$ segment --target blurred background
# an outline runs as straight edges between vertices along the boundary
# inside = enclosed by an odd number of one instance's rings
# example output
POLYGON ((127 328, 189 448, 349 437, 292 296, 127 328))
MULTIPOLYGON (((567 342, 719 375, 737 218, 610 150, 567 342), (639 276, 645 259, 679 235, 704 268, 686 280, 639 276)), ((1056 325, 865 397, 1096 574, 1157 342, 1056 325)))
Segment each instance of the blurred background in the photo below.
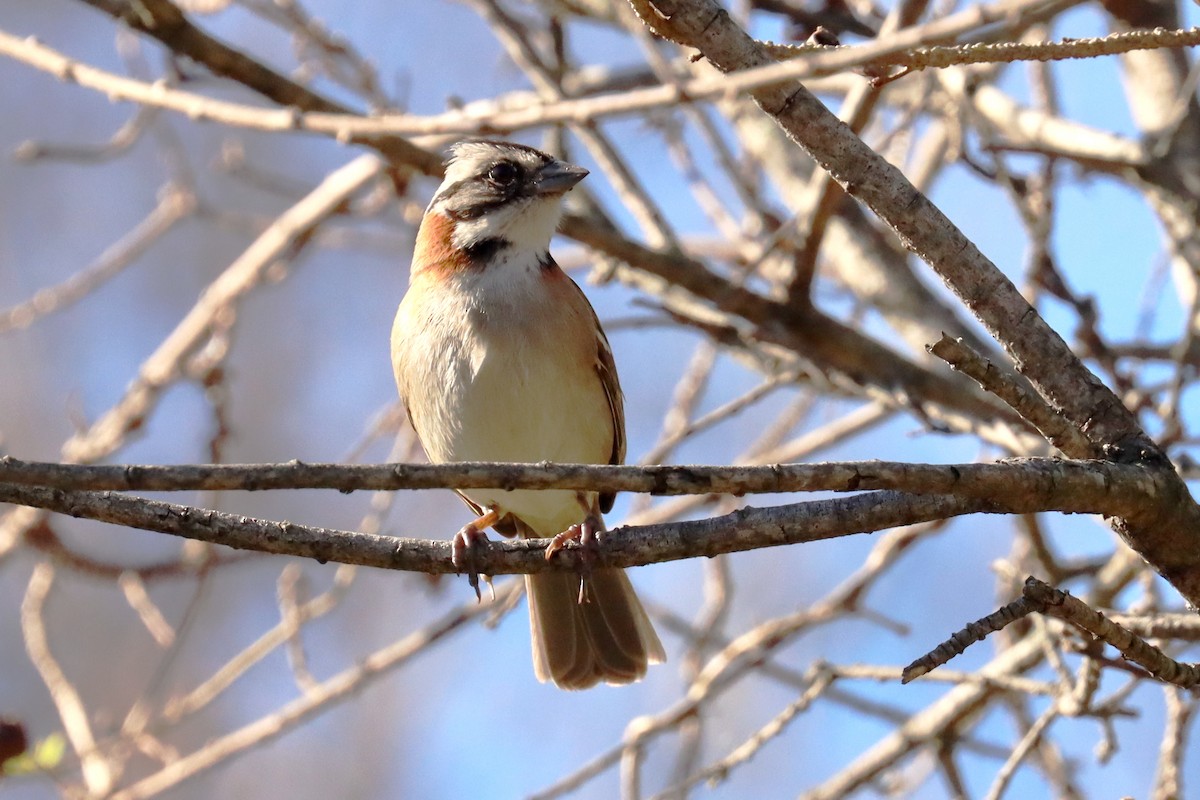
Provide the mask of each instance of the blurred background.
MULTIPOLYGON (((525 609, 484 611, 261 744, 247 748, 163 792, 168 797, 516 797, 534 795, 620 745, 633 720, 675 708, 709 660, 735 637, 787 619, 794 623, 776 647, 705 702, 698 718, 672 724, 645 747, 640 792, 654 796, 738 746, 801 695, 796 681, 817 663, 898 668, 1014 596, 1031 525, 1067 565, 1104 565, 1121 546, 1101 519, 1044 515, 1026 520, 975 516, 920 530, 885 568, 863 565, 885 534, 634 569, 631 576, 654 615, 670 659, 635 686, 567 694, 532 678, 525 609), (861 569, 878 569, 854 604, 821 605, 861 569)), ((144 365, 205 292, 271 222, 365 149, 313 135, 254 132, 117 102, 12 59, 0 59, 0 450, 19 459, 61 461, 124 396, 144 365)), ((31 579, 54 578, 42 612, 49 649, 80 696, 100 748, 121 746, 124 787, 214 740, 269 717, 326 679, 474 604, 467 582, 214 550, 175 538, 57 516, 29 525, 8 508, 0 545, 0 716, 22 723, 34 743, 63 731, 63 722, 29 653, 21 616, 31 579), (177 705, 314 596, 328 605, 193 709, 177 705)), ((372 181, 307 241, 272 262, 263 281, 227 310, 133 427, 87 460, 128 463, 422 460, 397 401, 387 352, 391 318, 405 289, 415 226, 437 180, 416 176, 401 196, 387 180, 372 181)), ((1191 299, 1169 268, 1173 251, 1144 188, 1115 168, 990 146, 1004 136, 930 70, 890 84, 863 137, 907 170, 922 170, 930 197, 1020 286, 1068 341, 1090 326, 1111 347, 1169 348, 1187 337, 1191 299), (1030 232, 1034 178, 1050 175, 1040 240, 1030 232), (1056 295, 1038 264, 1048 258, 1069 289, 1056 295)), ((609 333, 627 400, 629 462, 731 464, 785 446, 801 461, 876 459, 952 463, 1014 454, 973 429, 948 426, 827 379, 825 366, 714 340, 702 326, 666 313, 662 297, 617 278, 610 261, 565 238, 551 248, 586 290, 609 333)), ((530 79, 506 48, 485 3, 221 0, 188 8, 197 27, 356 111, 386 108, 426 115, 531 89, 530 79)), ((687 110, 665 109, 596 123, 688 253, 734 276, 797 210, 793 179, 807 182, 812 163, 797 149, 782 169, 740 100, 687 110), (737 163, 753 196, 725 169, 711 132, 737 163)), ((924 680, 903 687, 892 679, 842 680, 718 786, 693 788, 697 797, 791 797, 820 787, 952 686, 924 680)), ((1123 713, 1054 721, 1051 756, 1017 771, 1007 796, 1149 796, 1166 717, 1163 689, 1110 670, 1100 685, 1123 713)), ((266 101, 79 2, 0 0, 0 28, 103 70, 263 108, 266 101)), ((420 538, 449 538, 470 516, 451 492, 282 492, 172 495, 168 500, 270 519, 420 538)), ((982 796, 1046 698, 1015 695, 991 701, 942 732, 963 786, 955 789, 933 747, 898 760, 861 789, 862 796, 982 796)), ((558 36, 566 70, 605 88, 628 74, 645 83, 649 53, 685 71, 686 52, 639 39, 605 3, 506 3, 501 8, 547 53, 558 36)), ((1131 111, 1120 58, 1060 62, 1041 71, 1019 64, 976 70, 977 78, 1019 104, 1138 142, 1147 132, 1131 111)), ((909 329, 886 306, 890 289, 864 290, 850 246, 865 220, 828 233, 811 293, 819 308, 936 371, 909 329)), ((632 240, 650 238, 604 166, 572 131, 522 130, 509 138, 556 148, 594 171, 572 209, 599 208, 632 240)), ((1005 38, 1104 36, 1114 23, 1099 3, 1061 4, 1005 38)), ((621 496, 609 524, 708 516, 738 507, 731 498, 654 499, 621 496)), ((1181 365, 1147 356, 1114 369, 1145 397, 1152 434, 1169 428, 1161 411, 1181 365)), ((25 800, 58 796, 79 785, 79 759, 69 752, 46 772, 0 779, 0 796, 25 800)), ((786 7, 830 14, 841 5, 734 3, 731 9, 760 38, 805 37, 786 7)), ((987 338, 927 271, 889 239, 882 245, 942 307, 927 307, 928 321, 987 338)), ((1173 456, 1187 462, 1197 410, 1191 372, 1175 394, 1173 456)), ((1110 602, 1178 609, 1180 599, 1160 580, 1139 575, 1110 602)), ((852 3, 842 43, 863 42, 893 8, 852 3)), ((616 761, 572 794, 602 799, 622 793, 616 761)), ((864 78, 848 72, 818 87, 835 110, 864 78)), ((748 285, 771 292, 770 264, 791 262, 786 246, 765 255, 748 285)), ((996 656, 988 641, 950 665, 970 673, 996 656)), ((968 5, 934 1, 922 21, 951 15, 968 5)), ((1200 760, 1186 760, 1185 783, 1200 787, 1200 760)), ((1196 7, 1183 3, 1181 25, 1196 24, 1196 7)), ((1054 682, 1055 668, 1043 664, 1031 675, 1054 682)))

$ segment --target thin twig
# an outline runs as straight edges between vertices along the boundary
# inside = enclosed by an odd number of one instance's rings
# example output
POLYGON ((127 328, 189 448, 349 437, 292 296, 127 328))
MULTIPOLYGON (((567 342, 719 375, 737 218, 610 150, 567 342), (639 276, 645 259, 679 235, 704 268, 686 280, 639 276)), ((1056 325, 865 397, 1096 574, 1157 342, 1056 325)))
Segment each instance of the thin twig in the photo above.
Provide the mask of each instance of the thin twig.
POLYGON ((53 567, 43 562, 34 568, 21 607, 21 624, 27 653, 53 700, 68 739, 81 762, 83 777, 89 793, 93 796, 105 796, 111 788, 114 778, 105 755, 97 749, 88 712, 79 693, 50 651, 44 616, 44 607, 53 585, 55 573, 53 567))
POLYGON ((484 616, 520 587, 517 582, 509 582, 497 590, 497 599, 477 603, 473 600, 453 610, 439 619, 392 644, 371 654, 354 665, 322 682, 303 696, 284 705, 275 712, 202 745, 198 749, 134 784, 112 793, 112 800, 141 800, 155 796, 215 766, 226 763, 253 748, 259 747, 289 732, 313 716, 354 695, 388 672, 401 666, 412 658, 429 650, 431 646, 470 622, 484 616))
POLYGON ((30 38, 24 39, 0 32, 0 54, 113 97, 180 112, 197 121, 207 120, 265 131, 307 131, 321 133, 343 140, 381 136, 497 135, 532 127, 566 123, 583 124, 604 116, 633 114, 686 101, 721 99, 790 80, 804 80, 869 66, 873 69, 896 67, 912 69, 941 68, 960 64, 1084 58, 1148 49, 1200 45, 1200 29, 1169 31, 1133 31, 1095 39, 1067 40, 1037 44, 1013 43, 936 47, 910 51, 896 45, 910 39, 946 35, 939 29, 917 28, 917 36, 901 37, 900 33, 888 40, 861 46, 802 50, 803 58, 794 58, 720 79, 702 78, 675 85, 579 99, 566 99, 477 118, 456 112, 430 117, 385 114, 374 117, 339 112, 268 109, 213 99, 158 84, 149 84, 107 72, 68 58, 30 38))
POLYGON ((1086 455, 1090 449, 1086 438, 1066 419, 1014 375, 1005 373, 975 351, 964 341, 943 335, 942 339, 928 347, 929 352, 945 361, 953 368, 971 377, 985 389, 1005 402, 1024 419, 1032 424, 1063 453, 1075 457, 1086 455))
POLYGON ((714 786, 726 780, 730 772, 750 759, 769 742, 784 732, 789 723, 806 711, 820 697, 833 682, 833 676, 818 670, 801 696, 787 706, 748 739, 723 758, 676 785, 655 796, 652 800, 663 800, 673 794, 683 792, 702 782, 714 786))
POLYGON ((196 206, 195 197, 178 188, 169 187, 160 193, 160 202, 145 218, 103 252, 94 263, 57 285, 41 289, 30 299, 0 310, 0 334, 27 327, 42 317, 61 311, 86 297, 132 264, 174 227, 193 212, 196 206))
POLYGON ((1115 647, 1125 659, 1141 667, 1160 680, 1186 689, 1200 685, 1200 666, 1179 662, 1169 657, 1161 650, 1100 614, 1075 597, 1030 577, 1026 582, 1023 595, 1039 612, 1061 619, 1115 647))
POLYGON ((1036 612, 1061 619, 1111 645, 1126 659, 1162 681, 1185 689, 1200 685, 1200 666, 1178 662, 1165 653, 1065 592, 1056 589, 1032 577, 1026 579, 1022 597, 963 629, 937 648, 905 668, 905 682, 920 677, 962 653, 967 647, 1029 614, 1036 612))
POLYGON ((1151 796, 1154 800, 1175 800, 1186 796, 1183 787, 1183 761, 1188 750, 1187 745, 1191 724, 1198 704, 1194 696, 1185 696, 1185 692, 1174 686, 1165 686, 1164 690, 1167 718, 1160 749, 1153 792, 1151 796))
POLYGON ((907 683, 925 675, 964 652, 971 645, 1021 619, 1035 610, 1024 597, 1002 607, 995 612, 968 624, 934 649, 910 664, 903 671, 902 682, 907 683))
POLYGON ((1060 714, 1056 706, 1052 704, 1030 727, 999 771, 984 800, 1001 800, 1013 776, 1020 765, 1037 745, 1050 725, 1060 714))

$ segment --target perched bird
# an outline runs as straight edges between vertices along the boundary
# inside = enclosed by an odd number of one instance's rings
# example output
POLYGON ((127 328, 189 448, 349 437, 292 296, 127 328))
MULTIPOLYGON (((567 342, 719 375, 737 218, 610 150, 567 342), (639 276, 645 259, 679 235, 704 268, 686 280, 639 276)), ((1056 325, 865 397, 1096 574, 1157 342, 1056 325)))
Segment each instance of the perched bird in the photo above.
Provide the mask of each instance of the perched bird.
MULTIPOLYGON (((595 313, 582 291, 558 266, 547 249, 562 213, 562 197, 589 173, 520 143, 466 141, 453 146, 444 181, 424 214, 416 240, 409 287, 397 313, 390 343, 396 381, 411 421, 431 462, 468 461, 622 463, 626 450, 623 401, 611 350, 595 313)), ((527 576, 535 675, 567 689, 584 689, 602 681, 620 685, 642 678, 649 664, 665 660, 662 646, 623 569, 597 568, 585 575, 551 571, 527 576)), ((459 493, 478 516, 455 535, 455 563, 471 572, 472 549, 485 543, 488 526, 506 536, 580 538, 586 546, 603 527, 601 513, 611 510, 614 495, 564 490, 471 490, 459 493)))

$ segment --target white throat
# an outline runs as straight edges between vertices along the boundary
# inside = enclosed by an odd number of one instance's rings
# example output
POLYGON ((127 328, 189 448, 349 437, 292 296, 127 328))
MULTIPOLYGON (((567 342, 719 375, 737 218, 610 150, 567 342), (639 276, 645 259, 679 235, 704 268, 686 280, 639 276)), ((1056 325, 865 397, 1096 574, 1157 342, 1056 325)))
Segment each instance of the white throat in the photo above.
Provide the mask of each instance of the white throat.
POLYGON ((549 243, 562 216, 561 196, 548 196, 523 199, 493 210, 475 219, 464 219, 456 221, 452 239, 453 245, 463 250, 486 240, 501 240, 507 242, 515 252, 542 254, 548 251, 549 243))

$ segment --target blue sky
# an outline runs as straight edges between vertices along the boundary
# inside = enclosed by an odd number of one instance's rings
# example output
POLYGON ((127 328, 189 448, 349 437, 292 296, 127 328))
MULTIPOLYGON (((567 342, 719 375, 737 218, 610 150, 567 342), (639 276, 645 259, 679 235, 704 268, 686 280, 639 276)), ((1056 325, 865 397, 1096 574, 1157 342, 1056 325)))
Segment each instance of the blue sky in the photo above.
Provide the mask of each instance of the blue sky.
MULTIPOLYGON (((177 789, 171 797, 251 796, 267 781, 292 797, 473 796, 514 797, 537 790, 619 741, 628 719, 665 708, 679 693, 678 664, 659 667, 639 686, 569 695, 537 684, 530 675, 526 613, 520 608, 493 630, 471 629, 274 744, 177 789)), ((387 331, 405 284, 410 234, 393 213, 363 226, 381 235, 382 246, 314 251, 297 261, 288 280, 258 290, 241 309, 231 360, 231 461, 341 460, 378 412, 396 399, 387 356, 387 331)), ((296 199, 212 168, 223 145, 236 139, 255 169, 308 188, 357 152, 318 138, 259 135, 167 117, 160 135, 143 138, 125 157, 100 165, 0 161, 0 308, 74 274, 147 214, 170 171, 162 144, 172 136, 182 142, 203 198, 245 216, 268 218, 296 199)), ((87 300, 24 331, 0 336, 0 369, 20 380, 0 381, 0 433, 5 451, 24 458, 53 459, 76 418, 93 419, 117 400, 145 357, 249 241, 247 232, 188 221, 87 300)), ((899 665, 995 605, 991 565, 1011 544, 1006 521, 981 517, 962 520, 918 547, 869 597, 869 606, 911 626, 905 638, 863 621, 818 630, 787 647, 780 660, 800 670, 814 659, 899 665)), ((313 13, 361 49, 413 112, 440 112, 449 96, 472 100, 525 84, 482 23, 462 4, 370 1, 348 4, 312 2, 313 13)), ((1162 235, 1143 200, 1113 179, 1068 180, 1056 206, 1055 253, 1076 292, 1097 298, 1106 335, 1123 342, 1134 333, 1138 295, 1148 274, 1164 257, 1162 235)), ((155 680, 158 655, 113 586, 63 573, 52 617, 65 666, 109 725, 155 680), (99 649, 112 655, 98 671, 90 668, 99 649)), ((161 679, 166 695, 189 688, 278 619, 273 585, 282 562, 264 558, 220 575, 196 599, 192 587, 177 583, 152 586, 153 597, 174 621, 194 602, 198 635, 161 679)), ((420 576, 364 573, 338 613, 312 625, 305 637, 314 672, 324 678, 470 597, 462 580, 430 586, 420 576)), ((884 726, 822 703, 721 787, 696 793, 718 798, 791 796, 847 763, 885 734, 884 726)), ((730 558, 738 597, 727 631, 736 632, 817 599, 855 570, 873 543, 867 536, 730 558)), ((26 141, 99 142, 129 118, 131 109, 8 61, 0 61, 0 154, 26 141)), ((653 445, 673 384, 699 340, 693 332, 614 332, 612 343, 628 397, 631 460, 653 445)), ((939 179, 932 197, 1004 271, 1021 275, 1026 242, 1004 195, 956 167, 939 179)), ((0 28, 32 36, 89 63, 121 72, 109 21, 78 3, 0 4, 0 28)), ((15 612, 33 558, 27 555, 0 565, 0 642, 0 675, 0 710, 31 720, 38 737, 54 730, 54 713, 21 651, 15 612)), ((212 428, 201 389, 187 384, 169 391, 143 434, 117 455, 119 462, 205 461, 212 428)), ((1161 729, 1162 693, 1145 686, 1133 696, 1142 717, 1116 722, 1123 749, 1108 767, 1086 771, 1095 796, 1145 795, 1161 729)), ((664 154, 659 135, 638 119, 604 123, 681 233, 706 233, 707 223, 664 154)), ((180 733, 185 747, 267 712, 297 694, 278 652, 180 733)), ((924 435, 912 418, 900 418, 817 458, 969 461, 981 453, 972 439, 924 435)), ((346 528, 358 525, 369 495, 277 494, 181 498, 254 515, 346 528)), ((1067 116, 1133 136, 1114 59, 1058 68, 1067 116)), ((795 698, 795 691, 754 676, 712 708, 706 753, 719 758, 795 698)), ((95 557, 149 562, 178 553, 178 543, 156 536, 64 521, 64 536, 95 557)), ((386 532, 444 539, 467 520, 465 509, 446 492, 402 497, 386 532)), ((703 564, 688 562, 637 569, 633 578, 647 598, 689 618, 698 609, 703 564)), ((797 394, 788 388, 680 452, 681 460, 721 463, 797 394)), ((200 23, 271 64, 291 65, 290 42, 243 11, 234 11, 200 23)), ((1063 552, 1096 553, 1109 549, 1112 534, 1096 520, 1076 516, 1046 521, 1063 552)), ((589 26, 572 40, 584 60, 632 60, 636 51, 607 32, 589 26)), ((911 711, 932 702, 944 688, 853 685, 852 691, 911 711)), ((701 413, 745 392, 758 379, 732 361, 721 364, 701 413)), ((634 292, 612 285, 587 289, 603 320, 636 314, 634 292)), ((1091 721, 1059 721, 1070 756, 1089 762, 1100 732, 1091 721)), ((1087 7, 1065 15, 1055 36, 1089 36, 1102 31, 1101 16, 1087 7)), ((674 754, 665 740, 650 750, 646 787, 663 788, 674 754)), ((961 765, 972 789, 983 792, 1000 764, 973 756, 961 765)), ((1183 316, 1168 290, 1155 334, 1173 338, 1183 316)), ((635 229, 598 172, 588 183, 628 231, 635 229)), ((988 741, 1011 741, 1011 720, 993 713, 979 730, 988 741)), ((615 797, 615 771, 575 796, 615 797)), ((303 565, 314 592, 329 584, 333 566, 303 565)), ((1068 338, 1075 320, 1052 301, 1045 314, 1068 338)), ((1022 770, 1009 796, 1034 796, 1040 785, 1022 770)), ((954 666, 975 669, 992 654, 982 644, 954 666)), ((21 784, 12 797, 48 797, 46 785, 21 784)), ((203 84, 204 90, 248 102, 246 91, 203 84)), ((941 797, 945 787, 933 778, 918 796, 941 797)), ((160 53, 146 45, 143 56, 157 71, 160 53)), ((423 201, 434 187, 424 180, 414 195, 423 201)), ((387 447, 377 443, 367 458, 384 459, 387 447)), ((663 635, 669 652, 679 653, 679 639, 663 635)), ((1188 777, 1200 781, 1195 758, 1188 777)))

